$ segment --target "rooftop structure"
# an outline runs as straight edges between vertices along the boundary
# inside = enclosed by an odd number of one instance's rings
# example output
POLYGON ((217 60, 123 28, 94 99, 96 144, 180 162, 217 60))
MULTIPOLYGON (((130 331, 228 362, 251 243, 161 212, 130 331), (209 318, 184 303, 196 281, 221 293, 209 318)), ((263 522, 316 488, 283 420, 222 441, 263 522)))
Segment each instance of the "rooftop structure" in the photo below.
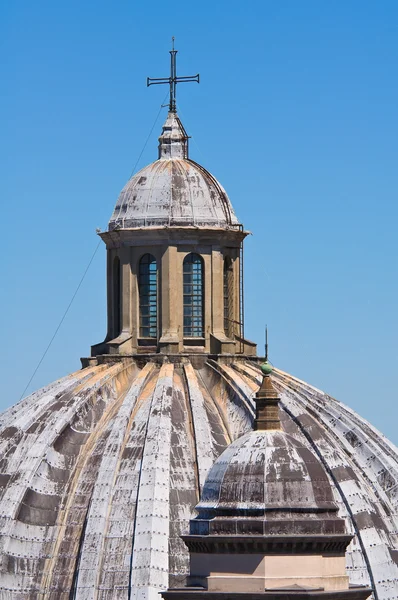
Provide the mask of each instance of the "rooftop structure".
POLYGON ((220 183, 205 168, 188 158, 188 137, 176 113, 169 112, 159 139, 159 156, 158 160, 142 169, 129 180, 119 197, 109 223, 109 230, 148 227, 207 227, 239 229, 239 224, 227 195, 220 183))
POLYGON ((265 362, 262 368, 264 375, 261 387, 255 398, 257 408, 254 429, 231 443, 215 462, 208 474, 197 507, 197 516, 191 519, 189 535, 182 536, 190 552, 190 574, 186 588, 170 589, 162 596, 167 600, 185 599, 188 591, 192 598, 211 599, 216 592, 220 600, 230 600, 230 593, 237 594, 243 600, 289 600, 299 597, 310 597, 314 600, 359 599, 365 600, 371 593, 370 587, 350 585, 346 571, 345 554, 353 535, 347 534, 344 518, 338 516, 338 509, 326 470, 319 459, 300 441, 281 429, 278 408, 279 397, 271 382, 269 362, 265 362))
MULTIPOLYGON (((289 490, 276 486, 274 500, 314 510, 324 502, 331 521, 343 522, 346 535, 351 536, 345 556, 346 574, 351 585, 370 586, 375 600, 398 599, 398 449, 358 415, 328 395, 278 369, 262 373, 254 344, 244 337, 242 255, 245 232, 237 220, 225 192, 212 175, 187 158, 186 135, 174 109, 176 74, 175 67, 167 81, 172 88, 169 112, 160 140, 160 158, 130 180, 102 237, 107 248, 108 331, 104 341, 92 347, 91 356, 83 360, 83 369, 42 388, 0 415, 0 600, 160 600, 159 592, 185 585, 190 572, 189 553, 183 540, 203 491, 202 500, 210 494, 208 474, 216 475, 227 456, 225 478, 216 480, 218 493, 244 504, 245 486, 234 497, 235 464, 248 452, 252 455, 268 454, 273 486, 284 473, 297 469, 297 478, 289 490)), ((317 516, 311 520, 326 532, 328 524, 317 516)), ((264 477, 258 484, 262 494, 270 494, 264 477)))

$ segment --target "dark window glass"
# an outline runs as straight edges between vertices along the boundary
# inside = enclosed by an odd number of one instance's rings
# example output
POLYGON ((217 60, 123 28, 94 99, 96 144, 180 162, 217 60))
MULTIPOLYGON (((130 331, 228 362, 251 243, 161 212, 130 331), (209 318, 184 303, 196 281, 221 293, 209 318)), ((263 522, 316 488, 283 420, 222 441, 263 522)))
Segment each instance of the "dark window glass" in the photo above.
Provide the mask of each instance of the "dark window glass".
POLYGON ((138 285, 139 289, 140 319, 140 337, 145 338, 157 338, 157 267, 156 260, 152 254, 144 254, 139 263, 138 285))
POLYGON ((185 257, 183 264, 183 333, 184 337, 204 337, 204 321, 203 298, 203 291, 204 287, 203 278, 203 260, 199 255, 191 253, 185 257))

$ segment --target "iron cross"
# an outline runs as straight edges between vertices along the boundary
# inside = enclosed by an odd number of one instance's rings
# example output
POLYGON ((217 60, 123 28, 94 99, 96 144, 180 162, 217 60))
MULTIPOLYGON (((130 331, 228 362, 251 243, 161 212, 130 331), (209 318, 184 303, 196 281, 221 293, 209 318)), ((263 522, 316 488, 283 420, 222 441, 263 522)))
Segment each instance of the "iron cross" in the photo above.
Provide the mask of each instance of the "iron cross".
POLYGON ((170 112, 176 112, 176 87, 177 83, 188 82, 195 82, 199 83, 199 74, 192 76, 181 77, 177 77, 176 68, 176 55, 178 51, 174 49, 174 37, 172 37, 172 50, 170 51, 171 59, 171 66, 170 77, 166 78, 147 78, 147 86, 159 84, 169 84, 170 88, 169 109, 170 112))

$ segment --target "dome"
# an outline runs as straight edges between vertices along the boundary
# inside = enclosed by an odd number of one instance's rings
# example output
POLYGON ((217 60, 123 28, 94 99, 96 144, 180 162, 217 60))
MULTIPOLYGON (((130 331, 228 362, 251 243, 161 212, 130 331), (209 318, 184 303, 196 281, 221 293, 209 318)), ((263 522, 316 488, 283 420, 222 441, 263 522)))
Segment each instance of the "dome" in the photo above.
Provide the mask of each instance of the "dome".
POLYGON ((200 501, 196 508, 199 516, 191 521, 190 533, 194 535, 224 534, 289 535, 320 535, 345 533, 344 520, 336 517, 338 509, 326 471, 320 462, 303 442, 282 431, 274 430, 250 432, 240 437, 223 452, 211 469, 204 485, 200 501))
POLYGON ((251 502, 255 509, 271 506, 296 488, 303 490, 300 506, 316 515, 317 507, 334 502, 346 525, 347 533, 354 536, 347 553, 347 573, 352 584, 373 586, 377 600, 396 599, 398 584, 397 510, 398 506, 398 449, 353 411, 319 390, 275 368, 271 377, 281 399, 280 415, 283 432, 267 437, 265 456, 275 495, 256 498, 264 483, 259 431, 249 444, 247 434, 252 428, 254 413, 253 398, 263 377, 257 362, 238 357, 220 362, 204 357, 193 364, 185 357, 179 362, 145 361, 140 357, 105 361, 77 372, 39 390, 0 415, 0 596, 5 600, 89 598, 158 599, 158 591, 183 585, 189 570, 189 553, 180 536, 189 533, 189 522, 204 486, 207 500, 214 505, 243 500, 233 485, 233 477, 242 477, 233 465, 239 460, 244 472, 247 453, 260 468, 250 480, 254 491, 251 502), (286 460, 293 458, 298 471, 291 488, 278 484, 286 460), (316 484, 319 476, 325 489, 324 499, 316 484), (213 468, 215 461, 229 447, 228 454, 213 468), (225 471, 229 483, 221 484, 221 472, 225 471))
POLYGON ((272 430, 270 431, 253 431, 244 435, 230 445, 222 454, 211 469, 204 485, 201 500, 197 507, 198 512, 205 511, 219 515, 242 514, 264 515, 275 510, 279 512, 288 506, 289 511, 311 512, 318 513, 336 508, 329 479, 321 463, 304 444, 282 431, 272 430))
POLYGON ((163 127, 162 134, 159 139, 159 159, 142 169, 129 180, 119 197, 109 223, 109 230, 142 227, 186 226, 228 228, 238 228, 239 224, 228 197, 220 183, 204 168, 188 158, 188 137, 176 114, 170 112, 163 127))
POLYGON ((273 592, 282 600, 284 592, 288 600, 293 590, 313 593, 317 588, 321 598, 339 591, 346 598, 358 598, 359 591, 363 600, 370 596, 372 589, 365 586, 360 590, 351 586, 346 570, 346 551, 354 536, 345 528, 345 519, 338 515, 338 506, 325 468, 304 443, 283 431, 275 414, 275 402, 278 398, 267 373, 255 398, 256 408, 255 429, 234 441, 221 455, 210 470, 203 488, 201 499, 196 508, 198 515, 190 520, 190 531, 183 538, 190 552, 190 574, 187 585, 198 591, 221 592, 229 599, 229 593, 239 591, 249 596, 254 592, 261 594, 273 592))

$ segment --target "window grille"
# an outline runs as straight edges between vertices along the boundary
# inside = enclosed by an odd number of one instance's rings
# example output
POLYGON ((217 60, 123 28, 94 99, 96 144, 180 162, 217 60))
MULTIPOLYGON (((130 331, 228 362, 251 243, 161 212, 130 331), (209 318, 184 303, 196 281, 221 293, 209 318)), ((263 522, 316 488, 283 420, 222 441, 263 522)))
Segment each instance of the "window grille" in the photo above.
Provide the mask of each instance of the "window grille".
POLYGON ((157 264, 154 256, 147 253, 142 256, 139 263, 139 276, 138 280, 139 292, 140 318, 139 329, 141 338, 157 338, 157 264))
POLYGON ((185 257, 183 264, 183 333, 184 337, 204 337, 204 327, 203 294, 204 285, 203 282, 203 259, 197 254, 191 253, 185 257))

